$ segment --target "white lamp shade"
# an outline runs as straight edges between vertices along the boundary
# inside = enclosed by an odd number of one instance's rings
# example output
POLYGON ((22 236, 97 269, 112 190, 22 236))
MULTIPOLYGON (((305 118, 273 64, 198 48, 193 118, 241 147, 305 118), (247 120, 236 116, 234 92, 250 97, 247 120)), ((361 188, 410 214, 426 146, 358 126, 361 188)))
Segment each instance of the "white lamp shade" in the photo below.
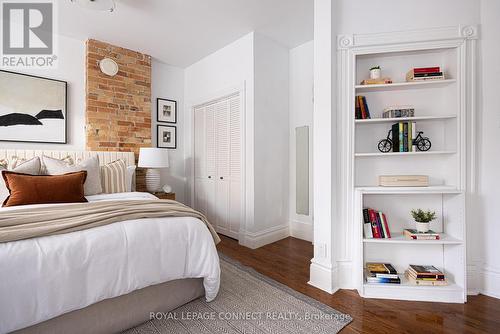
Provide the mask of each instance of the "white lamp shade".
POLYGON ((138 166, 142 168, 165 168, 169 167, 169 163, 168 154, 166 150, 158 148, 140 148, 138 166))

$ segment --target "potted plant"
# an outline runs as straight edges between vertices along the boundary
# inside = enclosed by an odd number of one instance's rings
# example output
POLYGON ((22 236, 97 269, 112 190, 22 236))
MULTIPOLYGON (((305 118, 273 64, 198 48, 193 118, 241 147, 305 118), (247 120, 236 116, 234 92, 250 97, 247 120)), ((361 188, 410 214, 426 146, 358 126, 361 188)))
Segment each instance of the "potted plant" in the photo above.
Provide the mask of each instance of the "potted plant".
POLYGON ((424 211, 421 209, 413 209, 412 211, 411 209, 411 214, 415 221, 416 225, 416 230, 419 232, 425 233, 429 231, 430 229, 430 222, 436 219, 436 215, 435 211, 429 211, 431 210, 424 211))
POLYGON ((373 79, 380 79, 381 77, 381 70, 380 66, 377 66, 370 68, 370 78, 373 79))

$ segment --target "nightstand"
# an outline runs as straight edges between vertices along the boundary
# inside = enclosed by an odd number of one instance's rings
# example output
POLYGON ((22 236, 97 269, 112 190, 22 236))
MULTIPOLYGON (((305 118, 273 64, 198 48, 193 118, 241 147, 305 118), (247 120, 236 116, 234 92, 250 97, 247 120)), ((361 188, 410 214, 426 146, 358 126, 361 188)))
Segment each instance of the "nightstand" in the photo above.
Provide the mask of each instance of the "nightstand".
POLYGON ((161 199, 175 200, 176 198, 175 193, 169 193, 161 192, 153 193, 153 195, 161 199))

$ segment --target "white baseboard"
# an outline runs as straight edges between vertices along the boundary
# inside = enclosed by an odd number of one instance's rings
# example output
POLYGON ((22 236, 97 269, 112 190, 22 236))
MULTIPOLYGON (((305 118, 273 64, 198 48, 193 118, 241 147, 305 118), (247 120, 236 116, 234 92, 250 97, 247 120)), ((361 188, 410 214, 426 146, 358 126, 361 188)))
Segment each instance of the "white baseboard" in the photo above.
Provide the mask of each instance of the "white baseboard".
POLYGON ((488 296, 496 298, 500 298, 500 269, 484 266, 482 271, 480 275, 480 279, 481 287, 480 293, 488 296))
POLYGON ((500 299, 500 269, 486 265, 480 261, 469 261, 467 267, 467 295, 474 295, 481 294, 500 299))
POLYGON ((313 225, 309 223, 307 223, 296 221, 291 221, 290 224, 290 236, 303 240, 311 242, 313 241, 313 225))
POLYGON ((344 289, 356 289, 355 281, 353 273, 353 265, 352 261, 337 261, 338 269, 338 284, 339 288, 344 289))
MULTIPOLYGON (((313 258, 310 268, 310 279, 309 284, 329 293, 333 293, 339 289, 356 289, 353 274, 353 264, 349 261, 338 261, 336 268, 331 268, 321 263, 315 263, 313 258)), ((479 263, 475 264, 469 264, 467 270, 467 294, 472 295, 483 294, 495 298, 500 298, 500 269, 489 267, 479 263)))
POLYGON ((337 275, 337 268, 331 268, 320 263, 314 262, 314 259, 312 259, 310 267, 310 279, 308 284, 331 294, 335 293, 338 289, 335 283, 335 278, 337 275))
POLYGON ((254 233, 250 232, 246 232, 244 236, 240 239, 239 243, 244 246, 253 249, 255 249, 263 246, 280 240, 286 238, 290 236, 290 229, 288 224, 274 227, 258 232, 254 233))

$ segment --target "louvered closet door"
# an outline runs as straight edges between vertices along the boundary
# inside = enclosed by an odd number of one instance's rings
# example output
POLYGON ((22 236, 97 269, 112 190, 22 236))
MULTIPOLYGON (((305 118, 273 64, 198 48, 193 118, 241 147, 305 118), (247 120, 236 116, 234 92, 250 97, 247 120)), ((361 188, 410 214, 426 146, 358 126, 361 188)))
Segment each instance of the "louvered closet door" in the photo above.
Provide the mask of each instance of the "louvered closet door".
POLYGON ((216 147, 217 156, 216 167, 216 172, 217 176, 216 183, 216 212, 217 226, 220 232, 226 235, 230 235, 229 226, 229 204, 230 198, 229 189, 230 175, 229 171, 230 155, 229 122, 229 103, 227 99, 214 104, 215 110, 216 147))
POLYGON ((205 141, 206 163, 206 172, 204 186, 205 195, 207 206, 206 215, 210 222, 216 226, 218 225, 218 222, 215 211, 216 207, 216 199, 215 195, 216 191, 216 162, 217 164, 216 147, 215 108, 213 104, 205 106, 205 141))
POLYGON ((230 145, 229 164, 229 199, 229 229, 231 234, 236 235, 239 233, 242 209, 242 179, 242 151, 241 147, 242 143, 242 124, 240 102, 239 94, 230 98, 229 103, 229 141, 230 145))
POLYGON ((232 96, 195 109, 195 208, 204 213, 219 233, 238 239, 241 216, 241 118, 239 96, 232 96))

